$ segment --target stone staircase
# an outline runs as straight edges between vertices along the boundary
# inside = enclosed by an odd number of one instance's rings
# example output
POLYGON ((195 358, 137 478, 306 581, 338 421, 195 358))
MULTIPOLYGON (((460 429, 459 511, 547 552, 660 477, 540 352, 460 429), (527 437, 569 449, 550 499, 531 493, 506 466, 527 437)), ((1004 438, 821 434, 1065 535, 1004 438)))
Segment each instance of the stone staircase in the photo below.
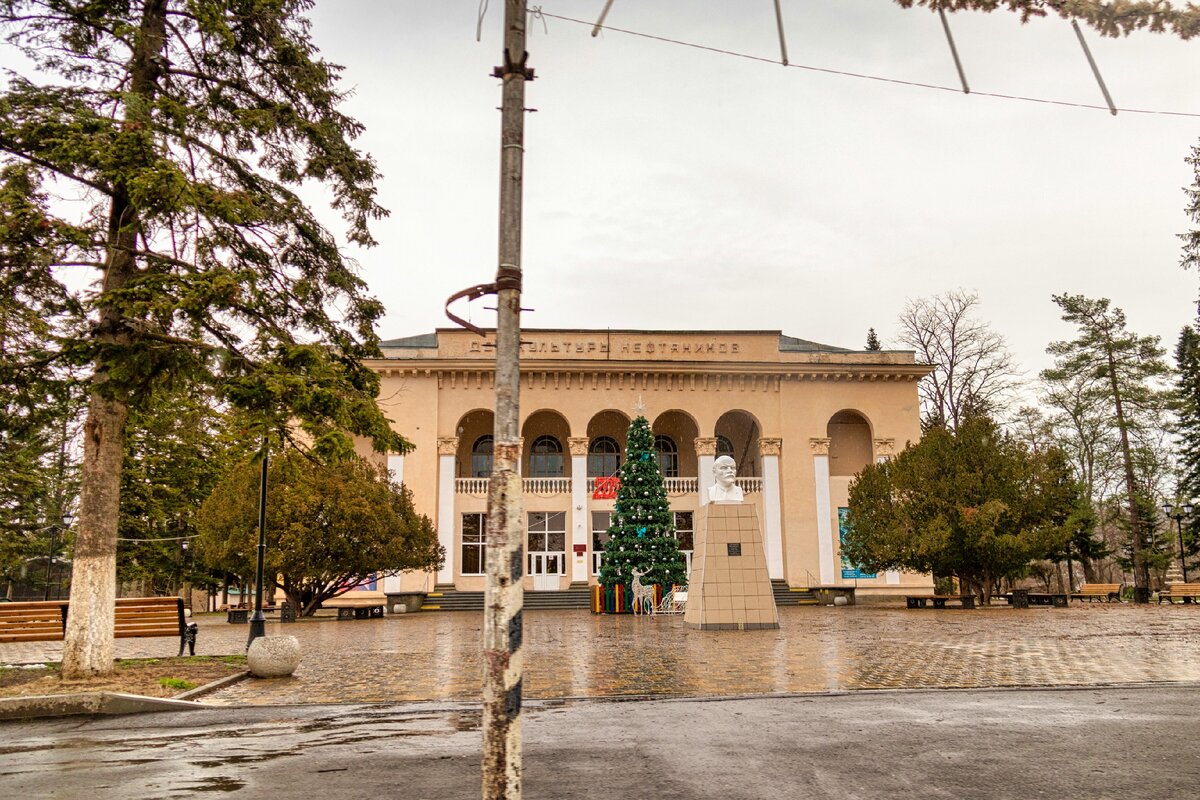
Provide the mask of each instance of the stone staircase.
POLYGON ((818 604, 818 600, 814 594, 805 587, 791 587, 783 580, 773 580, 772 585, 772 590, 776 606, 809 605, 818 604))
MULTIPOLYGON (((560 609, 577 609, 588 610, 590 606, 590 588, 585 584, 575 584, 565 591, 549 592, 540 592, 526 591, 524 595, 524 610, 560 609)), ((427 595, 420 611, 481 611, 484 607, 484 591, 458 591, 451 585, 438 585, 427 595)))
MULTIPOLYGON (((585 584, 574 584, 567 591, 547 592, 526 591, 524 595, 524 610, 559 609, 572 609, 589 610, 591 601, 591 589, 585 584)), ((451 585, 437 585, 427 596, 420 610, 424 612, 445 611, 481 611, 484 607, 484 593, 480 591, 458 591, 451 585)), ((814 605, 818 603, 816 596, 805 587, 790 588, 784 580, 772 581, 773 595, 777 606, 814 605)))

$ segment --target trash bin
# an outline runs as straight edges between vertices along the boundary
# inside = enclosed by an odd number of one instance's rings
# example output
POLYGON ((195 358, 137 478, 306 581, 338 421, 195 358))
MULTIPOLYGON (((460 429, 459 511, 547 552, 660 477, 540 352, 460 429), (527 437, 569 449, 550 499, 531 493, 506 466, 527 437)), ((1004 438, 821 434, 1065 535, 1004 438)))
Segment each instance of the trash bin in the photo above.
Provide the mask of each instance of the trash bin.
POLYGON ((1029 608, 1029 594, 1027 589, 1013 589, 1011 593, 1011 605, 1015 608, 1029 608))
POLYGON ((296 608, 288 601, 284 601, 280 607, 280 621, 283 623, 296 622, 296 608))

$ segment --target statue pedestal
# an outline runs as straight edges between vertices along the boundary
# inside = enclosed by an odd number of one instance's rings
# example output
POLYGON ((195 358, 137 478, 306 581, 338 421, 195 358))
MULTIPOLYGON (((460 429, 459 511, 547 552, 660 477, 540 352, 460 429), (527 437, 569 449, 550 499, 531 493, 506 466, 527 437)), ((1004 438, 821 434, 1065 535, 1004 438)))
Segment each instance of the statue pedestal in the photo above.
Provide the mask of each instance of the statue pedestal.
POLYGON ((780 627, 766 563, 761 525, 754 504, 716 504, 710 503, 700 509, 696 517, 696 537, 684 621, 688 626, 705 630, 774 629, 780 627))

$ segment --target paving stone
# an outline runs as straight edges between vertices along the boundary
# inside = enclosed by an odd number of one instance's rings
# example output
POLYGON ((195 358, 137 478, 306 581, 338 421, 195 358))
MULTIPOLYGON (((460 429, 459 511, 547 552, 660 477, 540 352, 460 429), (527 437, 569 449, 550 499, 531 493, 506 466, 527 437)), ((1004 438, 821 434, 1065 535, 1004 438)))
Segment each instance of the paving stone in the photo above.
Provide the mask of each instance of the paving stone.
MULTIPOLYGON (((778 630, 702 631, 686 627, 680 616, 633 617, 593 615, 584 611, 526 611, 523 653, 526 698, 625 696, 716 696, 893 688, 962 688, 1200 682, 1200 608, 1087 603, 1069 608, 912 610, 894 607, 781 607, 778 630)), ((296 635, 305 656, 292 678, 240 683, 204 698, 212 704, 256 704, 478 700, 481 692, 482 614, 422 612, 367 620, 309 620, 287 625, 268 622, 267 635, 296 635)), ((247 627, 226 624, 223 617, 200 616, 199 654, 243 653, 247 627)), ((0 644, 0 664, 59 660, 62 643, 0 644)), ((117 639, 117 657, 174 656, 177 639, 117 639)))

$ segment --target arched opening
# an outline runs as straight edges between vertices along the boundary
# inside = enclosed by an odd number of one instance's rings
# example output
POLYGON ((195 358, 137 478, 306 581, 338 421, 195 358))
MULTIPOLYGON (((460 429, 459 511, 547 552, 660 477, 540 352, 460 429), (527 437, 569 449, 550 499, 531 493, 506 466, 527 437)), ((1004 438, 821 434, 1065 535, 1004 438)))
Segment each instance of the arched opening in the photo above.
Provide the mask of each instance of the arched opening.
POLYGON ((546 410, 539 410, 528 416, 522 428, 522 435, 524 442, 522 458, 522 472, 525 476, 546 478, 561 477, 569 477, 571 473, 570 459, 564 456, 566 443, 570 435, 570 428, 565 418, 556 411, 546 410))
POLYGON ((472 447, 470 461, 470 477, 487 477, 491 475, 494 444, 493 436, 489 433, 477 438, 472 447))
POLYGON ((756 477, 761 475, 758 441, 761 435, 761 428, 756 418, 745 410, 732 410, 724 414, 718 419, 715 430, 718 448, 717 455, 729 455, 736 461, 738 477, 756 477), (731 452, 723 453, 721 448, 729 448, 731 452))
POLYGON ((614 475, 623 460, 630 418, 618 411, 609 409, 596 413, 588 423, 587 434, 589 439, 588 456, 588 477, 604 477, 614 475))
POLYGON ((617 441, 609 436, 600 436, 590 440, 587 461, 588 477, 605 477, 615 475, 621 463, 621 448, 617 441))
POLYGON ((829 450, 829 467, 831 476, 853 476, 872 462, 873 454, 871 428, 865 417, 853 410, 842 410, 832 416, 827 425, 827 435, 830 441, 829 450))
POLYGON ((679 477, 679 459, 678 446, 670 436, 660 434, 655 436, 654 445, 660 470, 664 478, 679 477))
POLYGON ((540 478, 563 477, 565 472, 563 450, 562 444, 554 435, 542 434, 535 439, 530 450, 529 461, 529 477, 540 478))
POLYGON ((677 409, 673 409, 664 412, 655 419, 651 427, 655 437, 655 446, 660 455, 659 465, 664 469, 664 477, 696 477, 698 473, 695 440, 699 435, 699 428, 692 415, 677 409), (659 447, 660 437, 674 444, 674 458, 663 458, 664 449, 659 447), (673 462, 675 471, 673 475, 666 472, 665 462, 673 462))
POLYGON ((456 426, 455 433, 458 438, 458 444, 456 454, 456 477, 488 477, 491 472, 492 438, 494 427, 494 412, 487 409, 475 409, 463 415, 456 426))

